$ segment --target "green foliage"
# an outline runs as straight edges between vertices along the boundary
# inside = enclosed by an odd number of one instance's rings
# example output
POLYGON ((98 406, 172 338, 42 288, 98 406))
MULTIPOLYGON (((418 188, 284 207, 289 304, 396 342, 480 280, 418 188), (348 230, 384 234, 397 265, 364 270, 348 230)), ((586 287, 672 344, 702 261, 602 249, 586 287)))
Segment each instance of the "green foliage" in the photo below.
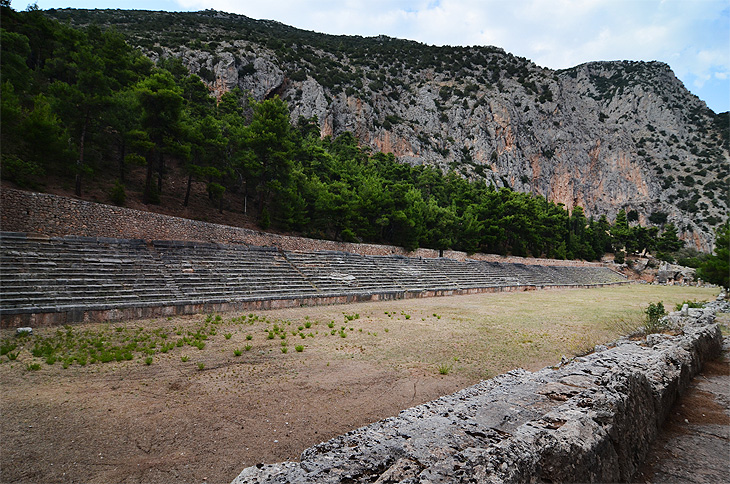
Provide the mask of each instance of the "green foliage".
POLYGON ((715 248, 713 254, 702 263, 697 270, 697 276, 707 282, 721 286, 727 291, 730 291, 730 222, 727 222, 716 230, 715 248))
POLYGON ((675 310, 678 311, 682 310, 683 307, 686 303, 688 306, 688 308, 702 308, 708 302, 706 301, 698 301, 694 300, 692 301, 686 300, 684 301, 675 305, 675 310))
POLYGON ((660 319, 667 314, 662 301, 656 303, 650 303, 645 311, 647 316, 646 321, 645 330, 647 334, 660 332, 666 329, 666 322, 660 319))
POLYGON ((126 199, 126 193, 125 188, 121 181, 117 180, 110 194, 111 201, 118 206, 124 206, 126 199))

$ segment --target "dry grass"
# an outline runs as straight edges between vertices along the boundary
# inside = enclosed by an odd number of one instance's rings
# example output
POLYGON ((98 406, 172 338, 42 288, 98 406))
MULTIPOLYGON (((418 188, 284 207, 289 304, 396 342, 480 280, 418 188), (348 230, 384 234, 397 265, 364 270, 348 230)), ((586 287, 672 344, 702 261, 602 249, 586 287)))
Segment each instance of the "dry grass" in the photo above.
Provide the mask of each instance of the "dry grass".
POLYGON ((534 370, 557 361, 562 357, 584 354, 597 344, 611 341, 634 330, 644 323, 644 310, 650 302, 663 301, 667 308, 687 299, 713 300, 717 289, 670 286, 632 285, 600 289, 515 292, 360 304, 315 308, 300 308, 267 312, 268 317, 290 320, 300 325, 306 317, 318 321, 317 329, 325 322, 334 320, 336 329, 347 326, 347 338, 307 340, 309 350, 323 357, 340 357, 344 355, 380 362, 394 367, 438 369, 439 365, 452 364, 449 374, 461 374, 472 380, 491 377, 517 367, 534 370), (360 314, 359 320, 344 322, 343 314, 360 314))

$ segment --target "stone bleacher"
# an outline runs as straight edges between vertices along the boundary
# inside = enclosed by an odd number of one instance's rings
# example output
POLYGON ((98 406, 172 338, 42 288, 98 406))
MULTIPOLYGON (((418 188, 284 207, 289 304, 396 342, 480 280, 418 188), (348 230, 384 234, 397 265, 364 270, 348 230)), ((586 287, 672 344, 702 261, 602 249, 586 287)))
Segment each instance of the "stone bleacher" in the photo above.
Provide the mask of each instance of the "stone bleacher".
POLYGON ((412 258, 400 256, 367 256, 350 253, 326 251, 310 252, 281 251, 276 248, 191 242, 77 237, 43 237, 0 232, 0 314, 3 326, 59 324, 84 320, 99 320, 187 313, 199 311, 274 307, 278 305, 306 305, 388 298, 416 297, 420 295, 453 294, 526 287, 579 286, 625 283, 625 277, 603 266, 546 266, 466 260, 412 258))

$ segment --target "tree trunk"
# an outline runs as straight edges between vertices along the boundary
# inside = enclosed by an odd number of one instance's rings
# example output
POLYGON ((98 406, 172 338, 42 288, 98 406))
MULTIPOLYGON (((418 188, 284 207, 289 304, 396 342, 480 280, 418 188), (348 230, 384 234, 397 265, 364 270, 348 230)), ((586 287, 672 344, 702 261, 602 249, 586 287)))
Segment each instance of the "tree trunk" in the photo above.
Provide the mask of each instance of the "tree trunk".
POLYGON ((147 205, 150 201, 150 193, 152 185, 152 177, 153 171, 152 164, 148 160, 147 166, 147 170, 145 182, 145 187, 143 195, 143 203, 147 205))
POLYGON ((119 178, 121 183, 125 183, 125 169, 126 143, 123 135, 120 140, 119 151, 119 178))
POLYGON ((87 129, 89 118, 88 111, 85 116, 80 139, 79 150, 79 156, 77 160, 77 167, 75 181, 75 192, 76 196, 81 196, 81 170, 83 166, 84 162, 84 155, 85 137, 87 129))
POLYGON ((189 198, 191 190, 192 177, 192 173, 190 173, 188 179, 187 184, 186 193, 183 206, 187 207, 189 202, 189 198))
POLYGON ((164 168, 164 155, 161 151, 159 155, 158 166, 158 193, 161 194, 162 192, 162 183, 164 168))

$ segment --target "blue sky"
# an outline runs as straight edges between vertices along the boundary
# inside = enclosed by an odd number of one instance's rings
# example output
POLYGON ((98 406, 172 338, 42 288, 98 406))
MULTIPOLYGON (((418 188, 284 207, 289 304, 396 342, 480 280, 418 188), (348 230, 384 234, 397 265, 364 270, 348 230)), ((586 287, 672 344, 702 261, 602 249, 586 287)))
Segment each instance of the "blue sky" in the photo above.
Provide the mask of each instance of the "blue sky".
MULTIPOLYGON (((303 29, 326 33, 370 36, 382 34, 437 45, 493 45, 552 69, 562 69, 593 60, 657 60, 667 63, 688 88, 716 112, 730 111, 730 3, 726 0, 378 0, 324 0, 316 1, 294 0, 129 0, 123 3, 104 0, 37 0, 38 8, 109 8, 184 11, 212 9, 245 15, 257 19, 271 19, 303 29)), ((27 4, 12 0, 13 9, 23 10, 27 4)))

